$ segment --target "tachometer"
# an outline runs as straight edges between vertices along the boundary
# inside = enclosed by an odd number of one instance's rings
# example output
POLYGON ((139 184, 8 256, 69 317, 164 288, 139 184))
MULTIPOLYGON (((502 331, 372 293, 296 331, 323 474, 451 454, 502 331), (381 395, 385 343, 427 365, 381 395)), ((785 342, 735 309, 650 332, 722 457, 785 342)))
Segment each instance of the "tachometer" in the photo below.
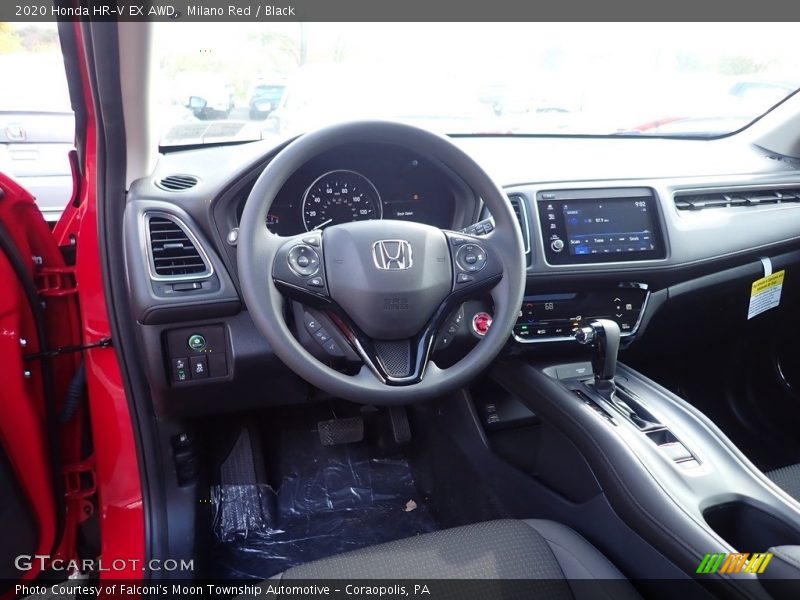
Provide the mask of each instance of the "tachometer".
POLYGON ((382 203, 377 190, 371 181, 359 173, 348 170, 334 170, 324 174, 313 182, 304 195, 302 208, 304 225, 307 231, 319 230, 332 225, 349 222, 382 218, 382 203))

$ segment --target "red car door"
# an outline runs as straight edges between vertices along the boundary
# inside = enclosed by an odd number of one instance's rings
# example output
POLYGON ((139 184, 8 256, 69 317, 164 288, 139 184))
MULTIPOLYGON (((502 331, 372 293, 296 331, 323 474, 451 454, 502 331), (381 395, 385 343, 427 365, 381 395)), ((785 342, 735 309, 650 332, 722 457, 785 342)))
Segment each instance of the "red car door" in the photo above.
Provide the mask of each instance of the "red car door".
POLYGON ((77 571, 98 573, 101 582, 107 578, 132 580, 145 578, 145 534, 142 494, 133 426, 119 362, 111 341, 111 328, 105 293, 98 216, 98 158, 104 147, 93 95, 94 61, 84 37, 85 23, 62 23, 59 28, 76 122, 76 150, 70 153, 73 181, 72 197, 54 230, 47 225, 32 196, 15 181, 0 172, 0 487, 3 492, 0 502, 0 599, 31 594, 19 585, 35 582, 43 573, 60 580, 77 571))
POLYGON ((0 174, 0 288, 0 462, 0 479, 5 499, 0 505, 0 531, 4 531, 4 543, 0 545, 0 580, 7 582, 33 580, 45 564, 38 556, 69 560, 75 557, 75 544, 79 524, 93 517, 95 507, 91 443, 82 443, 86 422, 85 389, 80 348, 81 332, 74 267, 69 264, 71 253, 62 251, 30 194, 9 177, 0 174))

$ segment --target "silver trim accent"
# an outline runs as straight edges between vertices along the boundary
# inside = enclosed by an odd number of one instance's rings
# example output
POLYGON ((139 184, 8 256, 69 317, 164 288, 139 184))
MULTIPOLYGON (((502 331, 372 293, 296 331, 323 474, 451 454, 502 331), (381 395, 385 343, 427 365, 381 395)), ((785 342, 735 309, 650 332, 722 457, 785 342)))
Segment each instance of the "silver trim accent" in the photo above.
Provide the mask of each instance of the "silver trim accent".
POLYGON ((412 246, 407 240, 395 239, 388 239, 375 241, 372 246, 372 254, 375 267, 380 270, 406 270, 411 268, 413 264, 412 246), (388 244, 394 244, 398 244, 397 253, 393 255, 389 252, 388 244))
POLYGON ((377 188, 371 180, 361 173, 353 170, 345 169, 334 169, 324 173, 315 179, 305 190, 301 206, 301 218, 306 232, 314 231, 314 229, 309 229, 305 215, 305 208, 308 196, 311 190, 319 181, 328 176, 335 173, 346 173, 353 174, 362 178, 371 186, 376 196, 379 215, 377 220, 383 219, 383 202, 377 188))
MULTIPOLYGON (((646 295, 641 307, 638 318, 632 329, 627 332, 621 332, 620 337, 625 338, 633 336, 637 333, 647 308, 648 303, 651 293, 648 289, 647 284, 639 283, 622 283, 617 287, 626 288, 636 288, 647 291, 646 295)), ((512 337, 516 342, 524 344, 556 342, 576 342, 575 338, 570 335, 558 337, 534 338, 521 338, 512 330, 512 337)))
POLYGON ((507 196, 510 202, 514 203, 515 199, 520 208, 522 219, 521 227, 522 229, 522 234, 525 246, 524 245, 525 254, 529 255, 531 251, 531 243, 530 222, 527 209, 527 201, 525 197, 519 194, 508 194, 507 196))
POLYGON ((157 210, 147 210, 142 213, 140 224, 140 238, 144 245, 143 250, 147 260, 150 279, 156 281, 186 281, 210 278, 214 272, 213 266, 204 248, 199 240, 180 217, 168 212, 157 210), (152 217, 158 217, 170 220, 180 228, 194 246, 206 267, 205 271, 201 273, 186 275, 165 276, 156 274, 152 251, 152 240, 150 234, 149 223, 152 217))

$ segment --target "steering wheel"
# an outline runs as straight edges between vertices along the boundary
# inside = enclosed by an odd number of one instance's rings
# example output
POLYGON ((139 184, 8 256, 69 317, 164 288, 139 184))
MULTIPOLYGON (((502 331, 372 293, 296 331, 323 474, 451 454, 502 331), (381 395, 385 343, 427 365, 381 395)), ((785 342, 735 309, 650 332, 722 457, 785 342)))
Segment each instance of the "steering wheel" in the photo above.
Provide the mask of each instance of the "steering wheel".
POLYGON ((489 365, 509 338, 521 304, 525 280, 523 240, 510 202, 482 168, 447 138, 404 124, 380 121, 358 121, 320 129, 297 138, 274 157, 259 176, 247 200, 240 223, 237 252, 239 277, 245 302, 255 325, 279 358, 302 379, 335 396, 366 404, 381 405, 404 404, 437 396, 467 384, 489 365), (276 236, 265 227, 268 210, 288 178, 311 158, 348 143, 386 143, 404 147, 438 161, 460 177, 482 198, 495 220, 495 229, 486 236, 474 237, 417 223, 394 220, 377 220, 346 223, 290 237, 276 236), (364 364, 354 376, 342 373, 319 361, 296 340, 285 320, 286 297, 325 312, 336 323, 364 364), (492 325, 483 339, 463 359, 443 370, 430 359, 436 335, 450 313, 471 296, 490 294, 494 304, 492 325))

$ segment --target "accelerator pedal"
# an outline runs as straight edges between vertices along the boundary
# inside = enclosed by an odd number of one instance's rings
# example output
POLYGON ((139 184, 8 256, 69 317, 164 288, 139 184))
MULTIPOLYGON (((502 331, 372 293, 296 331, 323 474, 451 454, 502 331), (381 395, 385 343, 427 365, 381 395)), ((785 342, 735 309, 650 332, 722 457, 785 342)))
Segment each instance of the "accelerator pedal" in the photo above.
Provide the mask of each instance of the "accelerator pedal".
POLYGON ((341 418, 318 422, 317 426, 321 443, 325 446, 329 446, 359 442, 364 439, 364 419, 360 417, 341 418))
POLYGON ((396 443, 404 443, 411 440, 411 433, 410 426, 405 406, 393 406, 389 408, 389 413, 393 437, 396 443))

